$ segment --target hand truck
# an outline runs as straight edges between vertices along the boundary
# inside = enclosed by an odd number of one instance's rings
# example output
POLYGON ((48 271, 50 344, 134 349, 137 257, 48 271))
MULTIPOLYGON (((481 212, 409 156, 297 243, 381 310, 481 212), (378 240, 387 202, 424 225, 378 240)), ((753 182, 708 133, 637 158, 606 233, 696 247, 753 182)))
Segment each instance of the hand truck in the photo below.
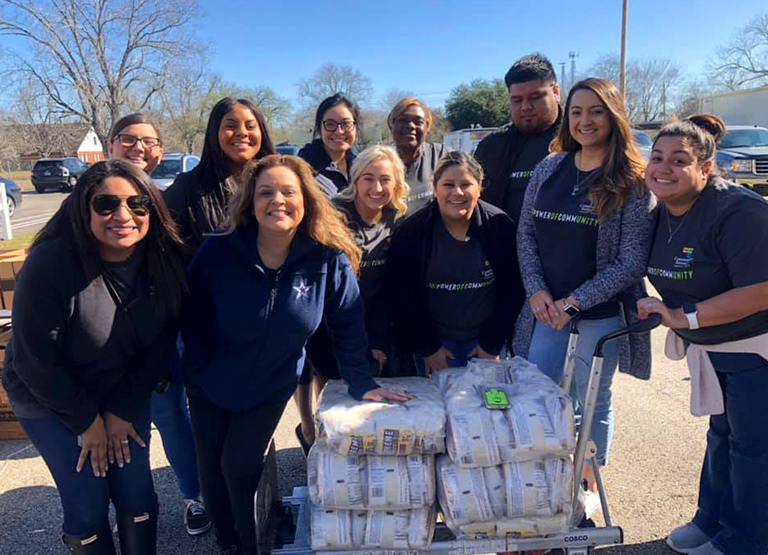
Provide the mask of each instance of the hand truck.
MULTIPOLYGON (((595 474, 606 527, 578 527, 580 522, 571 521, 571 527, 567 532, 550 536, 522 539, 513 537, 477 540, 457 539, 444 523, 438 522, 430 549, 426 551, 408 551, 407 555, 465 555, 559 549, 567 555, 588 555, 594 547, 602 545, 617 545, 623 543, 623 532, 620 527, 612 525, 603 483, 595 459, 596 450, 590 436, 599 385, 604 361, 603 350, 606 343, 629 334, 647 332, 661 324, 661 317, 653 315, 602 337, 597 342, 593 356, 587 390, 574 458, 574 473, 573 510, 574 520, 581 517, 576 511, 581 484, 581 477, 585 461, 592 465, 595 474)), ((262 482, 270 482, 263 486, 261 482, 255 498, 257 534, 260 555, 271 553, 279 555, 393 555, 393 550, 364 549, 352 551, 313 551, 310 545, 309 500, 307 486, 294 487, 292 496, 283 497, 282 503, 272 503, 277 497, 277 474, 273 445, 266 459, 262 482)), ((575 352, 578 341, 578 320, 571 324, 562 382, 566 395, 570 391, 575 363, 575 352)))

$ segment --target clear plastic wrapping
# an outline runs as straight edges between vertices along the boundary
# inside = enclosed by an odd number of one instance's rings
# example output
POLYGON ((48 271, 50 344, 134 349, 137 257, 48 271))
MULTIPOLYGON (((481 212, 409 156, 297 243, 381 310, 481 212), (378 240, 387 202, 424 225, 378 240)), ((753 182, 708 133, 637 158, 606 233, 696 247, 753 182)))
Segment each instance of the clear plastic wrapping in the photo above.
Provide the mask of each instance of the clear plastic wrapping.
POLYGON ((438 380, 444 395, 447 415, 446 438, 447 450, 457 465, 469 468, 493 466, 510 462, 520 462, 555 456, 565 456, 573 453, 576 444, 574 426, 573 408, 570 400, 555 383, 524 359, 516 357, 510 361, 472 361, 462 374, 455 370, 438 380), (485 406, 484 392, 490 386, 504 391, 510 404, 508 409, 490 409, 485 406))
POLYGON ((536 530, 547 530, 546 534, 551 534, 566 528, 571 508, 570 502, 572 489, 572 462, 565 458, 554 458, 481 468, 463 468, 454 464, 448 456, 442 455, 436 459, 438 498, 447 526, 455 533, 470 537, 502 537, 514 533, 533 535, 542 535, 536 530))
POLYGON ((441 453, 445 451, 445 405, 436 381, 413 377, 403 378, 377 378, 378 385, 388 388, 400 388, 414 395, 413 399, 405 403, 384 403, 356 400, 349 396, 347 385, 340 380, 332 380, 327 383, 319 400, 316 417, 319 438, 325 442, 331 450, 341 455, 356 454, 400 455, 441 453))
POLYGON ((430 547, 435 528, 436 510, 434 505, 420 509, 396 511, 359 511, 324 509, 310 503, 310 518, 311 546, 313 550, 342 550, 361 549, 384 550, 426 550, 430 547))
POLYGON ((434 455, 410 455, 401 457, 373 455, 338 455, 321 443, 316 443, 309 453, 307 467, 309 497, 313 503, 323 508, 360 510, 395 509, 411 509, 427 507, 434 504, 436 495, 434 455))

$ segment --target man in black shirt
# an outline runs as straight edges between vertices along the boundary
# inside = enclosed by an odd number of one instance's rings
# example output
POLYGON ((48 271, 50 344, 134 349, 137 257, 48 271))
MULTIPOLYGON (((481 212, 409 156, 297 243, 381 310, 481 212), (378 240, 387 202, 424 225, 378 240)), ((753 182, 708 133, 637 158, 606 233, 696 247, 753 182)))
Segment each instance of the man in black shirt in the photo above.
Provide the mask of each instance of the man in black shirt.
POLYGON ((549 60, 538 52, 526 56, 515 62, 505 76, 505 83, 509 91, 512 122, 501 130, 486 137, 477 147, 475 157, 483 167, 485 176, 481 198, 505 211, 517 225, 526 188, 534 168, 548 153, 549 144, 556 134, 561 120, 560 93, 554 70, 549 60))

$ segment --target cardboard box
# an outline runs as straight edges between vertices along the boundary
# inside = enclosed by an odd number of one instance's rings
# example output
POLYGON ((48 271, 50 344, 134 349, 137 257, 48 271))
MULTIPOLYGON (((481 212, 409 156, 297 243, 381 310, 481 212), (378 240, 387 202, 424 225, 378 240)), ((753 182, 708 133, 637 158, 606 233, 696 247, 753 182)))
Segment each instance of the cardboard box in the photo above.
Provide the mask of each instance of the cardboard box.
POLYGON ((7 310, 11 310, 12 306, 16 280, 25 259, 27 255, 19 255, 4 257, 0 256, 0 308, 7 310))

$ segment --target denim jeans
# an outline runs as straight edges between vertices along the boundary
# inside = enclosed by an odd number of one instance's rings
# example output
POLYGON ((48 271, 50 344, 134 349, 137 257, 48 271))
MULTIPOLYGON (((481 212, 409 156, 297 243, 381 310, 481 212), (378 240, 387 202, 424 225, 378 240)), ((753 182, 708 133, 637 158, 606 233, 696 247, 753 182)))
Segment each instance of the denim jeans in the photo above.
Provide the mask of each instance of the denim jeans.
POLYGON ((77 444, 77 436, 55 418, 19 418, 20 423, 46 463, 56 483, 62 504, 64 518, 63 529, 65 533, 76 536, 99 532, 109 527, 108 515, 110 499, 119 513, 141 513, 155 510, 157 502, 150 466, 149 450, 150 438, 150 428, 149 403, 132 425, 146 443, 146 448, 140 447, 133 439, 129 439, 131 462, 120 468, 115 464, 109 467, 106 478, 94 477, 89 457, 80 473, 75 470, 81 449, 77 444))
MULTIPOLYGON (((477 347, 479 343, 478 339, 473 340, 457 341, 447 339, 443 339, 442 342, 444 347, 450 351, 454 355, 454 359, 447 357, 448 368, 453 368, 466 366, 469 360, 467 354, 477 347)), ((426 376, 426 368, 424 358, 414 354, 414 360, 417 370, 418 376, 426 376)))
MULTIPOLYGON (((613 435, 614 419, 612 401, 611 385, 618 364, 619 352, 619 342, 607 342, 603 350, 604 362, 597 397, 590 439, 595 442, 597 449, 596 461, 601 465, 606 465, 613 435)), ((578 425, 587 389, 594 349, 599 338, 620 328, 622 324, 620 316, 616 316, 597 320, 581 320, 578 326, 579 332, 571 391, 578 425)), ((537 365, 539 369, 557 383, 561 382, 570 329, 570 325, 558 331, 536 321, 528 354, 528 360, 537 365)))
POLYGON ((694 518, 696 525, 712 538, 713 544, 726 555, 765 555, 768 550, 768 413, 765 409, 765 402, 768 395, 768 362, 758 355, 741 353, 710 353, 709 357, 716 371, 724 396, 725 410, 723 414, 711 416, 704 461, 700 481, 698 510, 694 518))
MULTIPOLYGON (((169 362, 173 365, 169 389, 163 394, 154 393, 151 400, 151 416, 160 434, 166 456, 177 478, 183 499, 197 499, 200 495, 200 488, 195 446, 191 426, 186 392, 182 382, 180 363, 177 358, 169 362)), ((179 354, 184 347, 179 337, 177 344, 179 354)))

